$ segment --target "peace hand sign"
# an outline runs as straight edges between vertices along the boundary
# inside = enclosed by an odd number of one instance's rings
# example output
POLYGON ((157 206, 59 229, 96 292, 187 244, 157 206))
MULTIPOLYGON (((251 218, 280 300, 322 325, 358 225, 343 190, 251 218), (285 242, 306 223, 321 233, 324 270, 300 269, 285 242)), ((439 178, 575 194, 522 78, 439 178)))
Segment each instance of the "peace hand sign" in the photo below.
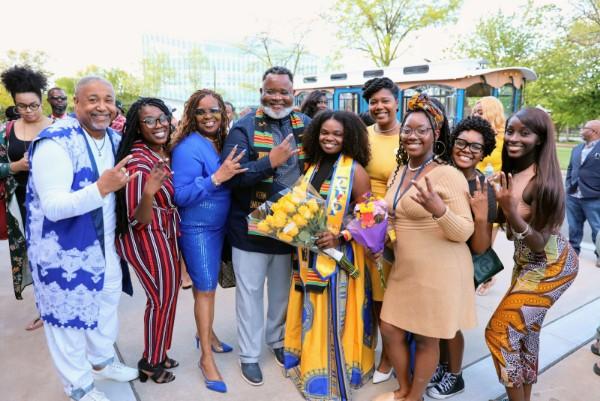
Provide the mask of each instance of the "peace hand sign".
POLYGON ((242 168, 239 162, 245 154, 246 150, 245 149, 241 150, 236 156, 235 154, 237 150, 237 145, 235 145, 227 157, 219 168, 214 174, 215 180, 220 183, 227 181, 236 175, 244 172, 248 170, 248 168, 242 168))
POLYGON ((433 217, 438 218, 444 215, 447 207, 437 192, 434 191, 432 185, 428 176, 424 177, 426 185, 426 189, 421 186, 414 180, 411 181, 413 186, 417 189, 417 193, 411 196, 412 199, 433 215, 433 217))

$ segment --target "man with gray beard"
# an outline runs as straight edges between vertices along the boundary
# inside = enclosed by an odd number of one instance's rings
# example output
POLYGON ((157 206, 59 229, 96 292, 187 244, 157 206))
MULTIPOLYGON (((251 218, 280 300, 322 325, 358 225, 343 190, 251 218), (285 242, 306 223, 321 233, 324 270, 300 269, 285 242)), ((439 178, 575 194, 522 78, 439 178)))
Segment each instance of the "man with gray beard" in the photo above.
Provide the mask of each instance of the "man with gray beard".
POLYGON ((222 154, 223 159, 235 148, 246 151, 239 164, 248 171, 232 178, 227 184, 232 189, 232 200, 228 228, 228 238, 232 246, 232 260, 236 278, 236 308, 242 377, 250 384, 257 386, 264 382, 259 364, 264 328, 263 293, 264 285, 267 280, 268 305, 265 340, 275 355, 276 362, 282 367, 284 359, 283 346, 285 322, 291 275, 291 247, 281 242, 249 233, 246 216, 264 202, 284 188, 292 186, 303 172, 301 149, 301 136, 310 119, 303 114, 293 112, 293 75, 287 68, 275 66, 269 69, 263 75, 261 93, 261 106, 255 111, 246 115, 235 123, 228 135, 222 154))

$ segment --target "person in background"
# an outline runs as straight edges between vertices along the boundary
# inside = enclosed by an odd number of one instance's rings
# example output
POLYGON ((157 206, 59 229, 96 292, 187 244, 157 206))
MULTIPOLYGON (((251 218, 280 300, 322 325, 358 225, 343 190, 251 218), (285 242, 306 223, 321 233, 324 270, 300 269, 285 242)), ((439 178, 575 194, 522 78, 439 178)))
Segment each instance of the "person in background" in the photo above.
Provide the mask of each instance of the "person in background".
MULTIPOLYGON (((369 114, 374 121, 372 125, 368 126, 368 136, 372 157, 366 169, 371 181, 371 188, 373 195, 384 198, 386 193, 388 180, 397 167, 396 156, 399 144, 400 123, 397 119, 399 89, 388 77, 369 79, 362 87, 363 97, 369 105, 369 114)), ((378 326, 385 289, 382 285, 376 263, 372 258, 367 258, 367 265, 373 292, 373 309, 375 320, 378 326)), ((377 384, 388 380, 392 377, 393 369, 387 355, 385 343, 383 343, 380 361, 373 375, 373 383, 377 384)), ((387 280, 391 267, 389 262, 383 261, 383 268, 384 280, 387 280)))
POLYGON ((329 257, 311 253, 306 258, 302 248, 297 248, 299 269, 294 271, 287 314, 285 337, 285 366, 295 384, 306 399, 333 400, 351 400, 351 388, 359 388, 368 380, 374 366, 374 350, 375 346, 371 305, 372 305, 370 284, 365 268, 364 248, 352 241, 347 243, 340 234, 344 217, 370 190, 370 179, 363 166, 369 163, 370 153, 366 128, 358 116, 351 112, 326 110, 318 113, 308 127, 303 137, 303 147, 308 168, 303 179, 319 192, 326 202, 328 231, 321 233, 316 243, 321 249, 334 248, 349 256, 360 272, 357 278, 351 277, 329 257), (334 271, 330 276, 317 277, 316 271, 334 271), (342 187, 341 196, 333 190, 342 187))
MULTIPOLYGON (((591 228, 592 243, 598 243, 600 230, 600 120, 592 120, 585 123, 580 132, 584 142, 573 148, 567 172, 565 185, 567 193, 566 201, 569 230, 569 242, 578 254, 580 253, 580 246, 583 236, 584 223, 586 219, 591 228)), ((596 249, 596 266, 600 268, 600 249, 596 249)))
POLYGON ((328 105, 327 92, 319 90, 317 90, 310 93, 303 102, 300 108, 300 112, 312 118, 319 112, 327 109, 328 105))
MULTIPOLYGON (((33 70, 26 66, 15 66, 4 71, 1 75, 2 83, 11 96, 15 104, 15 110, 19 112, 20 118, 9 122, 0 128, 0 178, 3 182, 5 208, 14 294, 17 299, 21 300, 23 291, 32 281, 31 275, 28 263, 24 228, 26 224, 26 191, 30 168, 28 154, 29 147, 32 141, 38 136, 40 132, 52 123, 51 119, 43 115, 42 104, 42 94, 47 85, 47 78, 41 73, 33 70)), ((39 316, 26 326, 28 331, 42 327, 43 323, 39 316)))
POLYGON ((116 117, 115 117, 111 123, 111 128, 120 134, 123 134, 123 130, 126 122, 125 111, 122 103, 118 100, 116 100, 115 105, 116 105, 117 113, 116 117))
POLYGON ((223 161, 235 149, 244 151, 240 163, 247 171, 232 178, 228 185, 231 189, 231 207, 228 226, 228 237, 232 246, 232 260, 236 278, 236 310, 242 377, 251 385, 263 385, 263 378, 259 363, 263 340, 274 353, 276 363, 283 367, 284 361, 284 333, 291 275, 292 247, 273 239, 249 234, 246 216, 261 204, 286 187, 292 187, 303 172, 301 148, 301 137, 310 120, 307 116, 293 111, 293 74, 286 67, 274 66, 264 72, 260 92, 262 105, 255 111, 238 120, 227 136, 222 154, 223 161), (267 282, 268 306, 266 328, 264 322, 264 297, 265 281, 267 282))
POLYGON ((133 294, 127 264, 117 255, 115 240, 116 210, 114 193, 125 186, 130 178, 125 167, 130 155, 115 165, 115 153, 121 138, 109 126, 116 112, 112 85, 101 77, 86 76, 76 84, 74 101, 77 119, 71 118, 60 120, 45 129, 31 145, 31 175, 27 190, 28 224, 26 230, 29 262, 32 273, 37 305, 44 323, 44 331, 52 360, 63 382, 66 394, 74 401, 108 401, 106 395, 95 388, 94 378, 127 382, 138 378, 138 369, 127 367, 118 361, 114 346, 118 333, 118 309, 121 291, 133 294))
POLYGON ((62 88, 57 87, 53 87, 48 91, 47 96, 47 100, 51 107, 52 112, 49 116, 51 119, 56 120, 68 118, 67 109, 67 102, 68 98, 65 92, 62 88))
POLYGON ((225 101, 226 111, 227 117, 229 122, 228 125, 228 130, 230 130, 236 120, 237 120, 235 112, 235 108, 231 102, 225 101))
POLYGON ((155 383, 168 383, 176 378, 169 370, 179 365, 177 361, 168 357, 167 353, 171 345, 178 293, 180 282, 179 252, 177 241, 179 218, 174 202, 174 190, 167 147, 172 130, 170 110, 159 98, 141 98, 132 104, 129 110, 122 140, 116 158, 118 162, 131 155, 126 167, 130 179, 125 188, 117 192, 117 252, 134 270, 147 297, 144 319, 144 348, 142 357, 138 363, 140 381, 145 382, 149 376, 155 383))
POLYGON ((473 233, 474 227, 469 203, 468 184, 463 174, 448 163, 450 158, 448 121, 441 104, 423 94, 416 94, 409 101, 401 128, 397 167, 391 177, 386 197, 396 235, 394 265, 390 273, 381 312, 381 329, 388 356, 396 372, 399 389, 379 395, 375 401, 390 401, 395 400, 420 401, 439 361, 439 339, 452 339, 458 331, 476 326, 476 317, 472 259, 467 242, 473 233), (412 375, 409 368, 409 347, 405 340, 407 332, 413 333, 416 341, 415 365, 412 375))
MULTIPOLYGON (((477 163, 490 154, 495 146, 495 132, 487 121, 477 117, 467 117, 459 122, 452 132, 450 138, 450 145, 452 161, 455 167, 462 171, 469 184, 470 202, 474 223, 474 233, 468 241, 469 248, 472 254, 483 254, 491 247, 492 225, 496 218, 496 204, 494 191, 492 187, 487 185, 484 174, 476 168, 477 163)), ((428 386, 427 394, 434 399, 446 399, 464 391, 465 384, 462 375, 462 363, 464 351, 464 337, 460 329, 453 338, 448 340, 440 339, 440 362, 428 386)))
POLYGON ((502 153, 502 170, 491 179, 499 206, 498 220, 506 229, 508 238, 514 241, 514 266, 510 287, 490 319, 485 330, 485 338, 500 382, 504 385, 510 401, 530 401, 533 383, 537 382, 540 332, 547 312, 569 287, 576 277, 579 265, 576 252, 560 232, 565 212, 565 194, 556 151, 554 126, 548 114, 539 108, 525 108, 510 117, 506 128, 502 153))
MULTIPOLYGON (((477 169, 483 172, 486 178, 501 170, 502 162, 502 158, 501 154, 503 145, 505 125, 506 121, 503 104, 495 96, 486 96, 478 100, 472 111, 472 115, 485 119, 492 127, 496 135, 496 145, 492 153, 477 164, 477 169)), ((495 282, 495 277, 493 277, 482 284, 476 289, 476 294, 480 296, 484 296, 488 294, 495 282)), ((496 223, 492 233, 492 244, 494 243, 498 228, 496 223)))
POLYGON ((201 357, 198 365, 205 379, 205 384, 208 389, 219 392, 227 392, 227 387, 221 376, 214 360, 213 353, 232 352, 232 347, 218 339, 213 330, 215 307, 215 294, 230 205, 230 190, 224 184, 235 176, 245 171, 238 162, 244 153, 243 149, 232 149, 221 164, 220 156, 227 133, 228 122, 225 105, 220 95, 208 89, 195 91, 185 104, 181 123, 171 143, 172 151, 175 192, 175 201, 179 208, 181 216, 181 233, 180 244, 190 277, 193 283, 194 311, 197 333, 197 342, 201 349, 201 357))

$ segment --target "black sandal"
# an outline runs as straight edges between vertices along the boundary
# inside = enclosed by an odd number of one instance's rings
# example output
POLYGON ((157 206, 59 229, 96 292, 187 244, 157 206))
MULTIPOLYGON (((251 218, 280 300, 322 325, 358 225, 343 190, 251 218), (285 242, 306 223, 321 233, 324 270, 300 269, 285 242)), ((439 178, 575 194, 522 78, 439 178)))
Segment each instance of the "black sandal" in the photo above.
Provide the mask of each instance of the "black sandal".
POLYGON ((169 371, 164 369, 160 364, 154 366, 149 363, 143 358, 138 362, 139 379, 142 383, 146 382, 148 378, 152 379, 155 383, 162 384, 171 382, 175 379, 175 375, 169 371))
POLYGON ((166 356, 165 360, 160 364, 164 369, 172 369, 179 366, 179 362, 173 359, 166 356))
POLYGON ((593 366, 593 371, 595 374, 600 376, 600 366, 596 362, 593 366))

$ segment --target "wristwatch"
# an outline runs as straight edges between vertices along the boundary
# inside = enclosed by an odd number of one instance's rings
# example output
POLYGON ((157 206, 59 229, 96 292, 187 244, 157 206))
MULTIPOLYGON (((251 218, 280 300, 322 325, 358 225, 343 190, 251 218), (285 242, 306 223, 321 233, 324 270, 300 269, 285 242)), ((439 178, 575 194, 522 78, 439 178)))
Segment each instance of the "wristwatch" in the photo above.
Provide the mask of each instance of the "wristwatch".
POLYGON ((217 187, 221 185, 221 182, 220 182, 216 179, 215 174, 212 174, 210 177, 211 181, 213 184, 213 185, 217 187))

